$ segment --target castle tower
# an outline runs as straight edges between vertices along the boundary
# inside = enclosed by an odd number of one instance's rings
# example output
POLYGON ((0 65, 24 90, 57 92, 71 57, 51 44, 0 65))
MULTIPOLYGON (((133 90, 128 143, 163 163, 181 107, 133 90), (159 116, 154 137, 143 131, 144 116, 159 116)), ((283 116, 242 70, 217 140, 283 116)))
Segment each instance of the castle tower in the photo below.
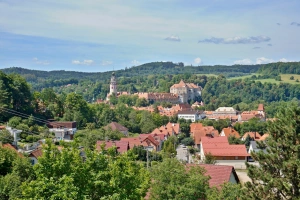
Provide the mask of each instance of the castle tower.
POLYGON ((117 84, 115 74, 113 71, 111 78, 110 85, 110 94, 109 92, 110 95, 114 94, 117 95, 117 84))

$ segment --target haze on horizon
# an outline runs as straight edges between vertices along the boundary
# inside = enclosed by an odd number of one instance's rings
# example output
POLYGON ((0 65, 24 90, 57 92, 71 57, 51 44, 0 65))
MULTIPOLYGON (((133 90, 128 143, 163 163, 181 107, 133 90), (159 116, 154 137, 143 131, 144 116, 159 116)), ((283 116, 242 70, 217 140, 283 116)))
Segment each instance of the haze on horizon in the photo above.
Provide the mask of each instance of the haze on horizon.
POLYGON ((66 0, 59 1, 41 0, 37 1, 33 0, 0 0, 0 68, 5 68, 13 66, 41 70, 66 70, 92 72, 101 72, 121 69, 149 62, 162 61, 183 62, 187 65, 205 65, 260 64, 280 61, 284 62, 299 61, 300 49, 300 16, 299 12, 300 0, 244 0, 213 0, 209 1, 201 0, 154 0, 150 1, 142 0, 138 1, 130 0, 126 1, 118 0, 111 1, 97 0, 76 1, 66 0))

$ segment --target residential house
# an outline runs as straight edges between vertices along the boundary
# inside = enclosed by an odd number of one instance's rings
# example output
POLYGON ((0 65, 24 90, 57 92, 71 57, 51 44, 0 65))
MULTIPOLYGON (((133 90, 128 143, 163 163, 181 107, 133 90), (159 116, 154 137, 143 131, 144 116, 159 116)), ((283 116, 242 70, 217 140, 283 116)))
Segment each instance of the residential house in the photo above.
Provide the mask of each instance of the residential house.
POLYGON ((56 140, 73 140, 73 138, 77 130, 77 124, 74 120, 73 122, 69 121, 54 121, 49 123, 48 122, 47 126, 49 129, 49 131, 54 133, 55 135, 56 140))
POLYGON ((249 155, 247 152, 246 147, 245 145, 230 145, 227 137, 213 137, 215 138, 207 137, 202 137, 201 140, 201 148, 200 152, 201 160, 204 161, 205 159, 206 154, 210 153, 210 154, 216 158, 217 164, 222 165, 228 165, 233 166, 236 168, 246 168, 245 164, 245 160, 246 162, 249 155))
POLYGON ((128 136, 128 128, 127 128, 120 124, 116 122, 112 122, 103 128, 106 130, 110 129, 109 128, 114 131, 118 131, 122 133, 126 136, 128 136))
POLYGON ((209 186, 211 187, 215 187, 220 188, 221 185, 225 183, 231 183, 236 184, 240 183, 240 181, 235 170, 233 166, 220 165, 204 164, 187 164, 186 167, 189 168, 193 166, 200 166, 204 168, 205 170, 205 175, 210 177, 209 182, 209 186))
POLYGON ((194 109, 197 108, 204 106, 204 104, 201 100, 201 102, 195 101, 197 102, 193 103, 191 107, 194 109))
POLYGON ((241 137, 239 133, 231 127, 227 127, 229 128, 223 128, 223 129, 220 134, 220 136, 224 136, 228 137, 233 136, 237 138, 240 138, 241 137))
POLYGON ((9 143, 2 144, 2 142, 0 142, 0 147, 5 148, 7 148, 12 150, 17 153, 20 157, 24 157, 23 154, 18 151, 15 146, 14 146, 9 143))
POLYGON ((120 153, 122 153, 126 152, 130 149, 129 142, 127 141, 97 141, 96 146, 96 148, 99 152, 101 149, 101 145, 105 144, 105 149, 107 149, 112 147, 116 147, 116 151, 120 153))
POLYGON ((17 143, 20 139, 20 138, 19 136, 22 131, 23 130, 19 130, 8 126, 6 126, 6 130, 10 132, 9 133, 13 136, 14 140, 12 144, 17 147, 17 143))
POLYGON ((194 139, 195 147, 199 149, 201 149, 201 138, 204 137, 215 137, 219 136, 219 134, 218 130, 214 129, 214 127, 212 126, 203 126, 203 124, 201 123, 191 123, 190 126, 190 136, 194 139))
POLYGON ((151 151, 159 151, 159 142, 157 142, 154 138, 152 134, 141 134, 137 137, 125 138, 121 138, 120 142, 121 141, 128 141, 129 143, 130 149, 131 149, 135 146, 142 146, 146 149, 147 149, 151 151))
POLYGON ((180 124, 178 123, 172 123, 170 122, 166 125, 164 125, 159 128, 158 129, 163 133, 168 133, 169 136, 178 135, 180 132, 180 124))
POLYGON ((179 111, 178 114, 178 119, 192 120, 190 121, 194 122, 198 120, 202 120, 201 119, 205 118, 205 113, 202 111, 190 110, 186 110, 184 111, 179 111))
POLYGON ((267 153, 266 148, 264 149, 260 149, 258 146, 257 142, 255 141, 250 141, 250 143, 248 153, 251 154, 249 153, 253 152, 257 153, 255 152, 264 151, 262 152, 267 153))
POLYGON ((201 96, 202 87, 194 84, 195 83, 186 83, 182 80, 177 84, 175 84, 170 87, 170 93, 177 95, 178 95, 180 103, 186 103, 190 100, 194 100, 196 98, 201 96))
POLYGON ((33 165, 37 164, 38 162, 38 158, 42 156, 43 153, 41 148, 38 148, 34 150, 29 154, 28 158, 29 157, 32 164, 33 165))
POLYGON ((179 102, 179 98, 177 94, 167 93, 155 93, 151 92, 149 93, 143 92, 139 92, 141 93, 135 93, 136 96, 137 94, 139 98, 145 98, 148 102, 152 103, 161 102, 168 102, 174 104, 180 103, 179 102))
POLYGON ((263 104, 259 104, 257 110, 247 111, 242 112, 238 117, 238 121, 240 122, 244 122, 248 121, 253 118, 257 118, 261 120, 262 121, 266 121, 266 116, 264 108, 264 105, 263 104))
POLYGON ((245 141, 249 134, 249 137, 253 140, 260 140, 262 136, 257 132, 247 132, 242 136, 241 140, 245 141))

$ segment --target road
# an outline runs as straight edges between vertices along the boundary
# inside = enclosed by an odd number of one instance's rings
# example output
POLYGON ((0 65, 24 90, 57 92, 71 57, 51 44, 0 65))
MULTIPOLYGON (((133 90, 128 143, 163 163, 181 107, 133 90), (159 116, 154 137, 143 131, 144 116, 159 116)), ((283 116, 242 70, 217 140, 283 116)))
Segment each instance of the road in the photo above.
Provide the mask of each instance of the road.
POLYGON ((188 162, 188 151, 187 147, 183 148, 183 147, 179 145, 176 150, 177 152, 176 158, 179 160, 185 161, 188 162))

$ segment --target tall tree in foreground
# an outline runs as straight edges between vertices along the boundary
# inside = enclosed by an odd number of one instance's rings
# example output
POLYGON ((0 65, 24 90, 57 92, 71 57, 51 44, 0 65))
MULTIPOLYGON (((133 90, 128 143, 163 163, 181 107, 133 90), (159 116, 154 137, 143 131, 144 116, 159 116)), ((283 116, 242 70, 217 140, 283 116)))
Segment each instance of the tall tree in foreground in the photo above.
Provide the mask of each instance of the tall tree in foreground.
POLYGON ((300 108, 294 105, 287 108, 281 108, 278 113, 275 121, 269 124, 268 125, 268 131, 270 135, 267 142, 267 154, 262 151, 250 154, 258 162, 260 166, 251 165, 247 164, 249 177, 252 179, 252 183, 248 182, 247 181, 246 186, 249 190, 247 193, 248 198, 253 199, 300 199, 300 108))
POLYGON ((204 169, 199 166, 191 167, 188 170, 184 165, 174 158, 166 158, 163 162, 156 165, 152 167, 151 172, 153 183, 150 190, 150 199, 164 199, 183 200, 181 199, 190 200, 205 199, 208 188, 208 181, 209 177, 204 176, 204 169))

